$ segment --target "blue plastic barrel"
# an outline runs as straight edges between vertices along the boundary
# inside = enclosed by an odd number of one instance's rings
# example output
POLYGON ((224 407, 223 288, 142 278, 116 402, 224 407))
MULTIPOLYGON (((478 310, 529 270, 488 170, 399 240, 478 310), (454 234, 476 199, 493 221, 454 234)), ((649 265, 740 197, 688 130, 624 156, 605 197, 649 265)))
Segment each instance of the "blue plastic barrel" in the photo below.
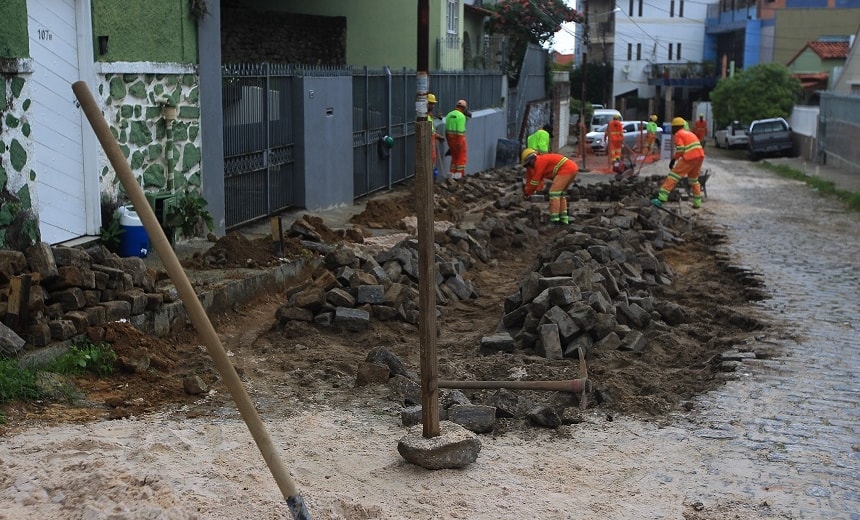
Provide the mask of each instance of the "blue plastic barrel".
POLYGON ((147 257, 150 249, 150 241, 145 229, 136 212, 125 207, 120 207, 120 227, 123 231, 120 236, 120 242, 118 251, 118 255, 122 257, 131 257, 135 256, 143 258, 147 257))

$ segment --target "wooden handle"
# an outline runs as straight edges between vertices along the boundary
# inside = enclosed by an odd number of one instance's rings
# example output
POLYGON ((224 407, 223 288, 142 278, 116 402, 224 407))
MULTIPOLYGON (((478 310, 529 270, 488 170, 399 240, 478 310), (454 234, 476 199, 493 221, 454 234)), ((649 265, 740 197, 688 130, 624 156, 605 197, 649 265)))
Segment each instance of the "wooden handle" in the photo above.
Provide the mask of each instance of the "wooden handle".
POLYGON ((203 341, 218 371, 225 383, 277 484, 284 497, 290 505, 301 504, 302 511, 293 511, 293 516, 296 520, 309 518, 297 489, 276 450, 267 431, 241 382, 195 292, 143 192, 136 181, 130 168, 85 82, 79 81, 72 84, 72 88, 89 122, 144 226, 172 282, 176 288, 195 328, 203 341))

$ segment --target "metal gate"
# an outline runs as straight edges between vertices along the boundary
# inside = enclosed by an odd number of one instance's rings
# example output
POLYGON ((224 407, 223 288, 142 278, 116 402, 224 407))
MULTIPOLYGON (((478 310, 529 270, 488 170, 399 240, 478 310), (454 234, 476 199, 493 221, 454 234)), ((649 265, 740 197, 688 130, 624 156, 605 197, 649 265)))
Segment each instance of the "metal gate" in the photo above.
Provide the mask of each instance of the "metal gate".
POLYGON ((371 71, 366 68, 353 70, 353 138, 354 194, 356 198, 390 187, 414 176, 414 164, 416 151, 415 134, 415 111, 416 73, 404 70, 394 73, 387 66, 384 70, 371 71), (390 149, 379 143, 386 135, 394 138, 394 144, 390 149))
POLYGON ((225 213, 225 225, 228 229, 261 217, 268 216, 295 204, 295 181, 294 142, 292 116, 292 81, 296 74, 292 66, 263 63, 251 64, 223 65, 222 77, 225 213))

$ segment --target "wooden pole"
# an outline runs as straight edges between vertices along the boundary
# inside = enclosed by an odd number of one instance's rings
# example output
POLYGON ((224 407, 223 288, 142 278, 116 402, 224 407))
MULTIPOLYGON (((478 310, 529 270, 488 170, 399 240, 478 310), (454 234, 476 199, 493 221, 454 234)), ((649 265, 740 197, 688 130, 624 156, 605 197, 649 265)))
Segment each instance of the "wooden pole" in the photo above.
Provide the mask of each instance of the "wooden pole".
POLYGON ((146 198, 140 186, 136 183, 132 172, 85 82, 79 81, 72 84, 72 89, 108 158, 142 222, 147 233, 181 298, 190 318, 238 408, 277 484, 285 499, 294 519, 299 520, 311 519, 309 514, 297 489, 281 459, 256 410, 238 376, 219 338, 146 198))

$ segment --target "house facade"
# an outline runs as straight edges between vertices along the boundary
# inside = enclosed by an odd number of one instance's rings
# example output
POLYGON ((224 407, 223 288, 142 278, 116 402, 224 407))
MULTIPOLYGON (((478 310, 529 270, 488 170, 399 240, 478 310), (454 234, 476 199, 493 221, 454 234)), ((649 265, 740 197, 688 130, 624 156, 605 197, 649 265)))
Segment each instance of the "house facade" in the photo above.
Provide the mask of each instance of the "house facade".
POLYGON ((29 198, 36 235, 27 237, 56 245, 100 234, 102 201, 117 200, 122 190, 70 89, 73 82, 86 82, 141 186, 151 191, 200 187, 202 146, 196 19, 190 3, 177 0, 155 0, 145 3, 80 0, 73 2, 54 2, 46 0, 10 0, 2 5, 4 23, 0 29, 0 51, 4 72, 2 81, 7 97, 0 137, 0 166, 5 174, 5 190, 21 199, 29 198), (130 30, 129 20, 134 20, 135 30, 130 30))

